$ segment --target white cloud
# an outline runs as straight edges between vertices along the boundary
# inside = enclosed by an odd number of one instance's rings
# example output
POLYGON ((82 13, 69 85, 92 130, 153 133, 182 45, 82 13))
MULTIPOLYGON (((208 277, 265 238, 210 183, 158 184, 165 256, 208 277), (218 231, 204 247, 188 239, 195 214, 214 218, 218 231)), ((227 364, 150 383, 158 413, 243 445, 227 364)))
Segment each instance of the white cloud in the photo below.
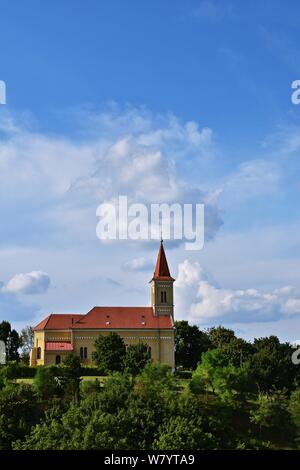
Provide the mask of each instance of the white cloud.
POLYGON ((147 271, 153 269, 154 265, 153 260, 148 259, 144 257, 138 257, 124 263, 122 267, 126 272, 126 270, 133 271, 147 271))
POLYGON ((161 202, 206 203, 206 239, 212 239, 222 224, 216 198, 197 184, 192 187, 179 168, 189 160, 202 160, 214 158, 214 145, 212 130, 204 127, 200 129, 195 121, 181 123, 174 115, 157 116, 144 109, 136 108, 117 109, 113 107, 104 113, 81 115, 81 139, 45 135, 32 131, 28 128, 15 124, 14 119, 6 117, 0 121, 0 128, 4 137, 0 139, 0 194, 7 204, 14 204, 14 224, 16 224, 18 206, 22 204, 26 206, 26 217, 34 219, 36 223, 50 226, 49 230, 56 232, 62 231, 69 237, 71 231, 74 237, 86 229, 94 237, 96 224, 95 212, 98 205, 122 195, 126 195, 130 201, 148 204, 161 202))
POLYGON ((178 265, 178 275, 176 283, 177 305, 177 312, 182 316, 189 319, 192 322, 204 324, 210 324, 217 321, 230 323, 235 322, 253 322, 277 320, 280 318, 295 315, 300 313, 300 291, 291 286, 287 286, 268 292, 262 292, 256 289, 251 288, 245 289, 228 289, 217 286, 208 276, 197 262, 191 262, 186 260, 178 265))
POLYGON ((50 285, 50 279, 49 275, 40 271, 34 271, 27 273, 22 273, 14 275, 7 283, 6 285, 2 287, 2 292, 17 294, 28 294, 32 295, 45 293, 48 289, 50 285))

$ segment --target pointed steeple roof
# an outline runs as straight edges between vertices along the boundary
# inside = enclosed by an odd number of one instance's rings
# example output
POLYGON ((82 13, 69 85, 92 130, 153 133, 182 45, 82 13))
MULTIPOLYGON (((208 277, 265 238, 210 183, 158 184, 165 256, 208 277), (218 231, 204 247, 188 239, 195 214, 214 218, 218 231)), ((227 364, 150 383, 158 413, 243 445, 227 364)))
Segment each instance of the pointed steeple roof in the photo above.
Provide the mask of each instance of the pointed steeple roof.
POLYGON ((163 240, 161 240, 160 247, 158 254, 157 260, 153 277, 154 280, 170 280, 174 281, 175 280, 171 277, 167 261, 163 244, 163 240))

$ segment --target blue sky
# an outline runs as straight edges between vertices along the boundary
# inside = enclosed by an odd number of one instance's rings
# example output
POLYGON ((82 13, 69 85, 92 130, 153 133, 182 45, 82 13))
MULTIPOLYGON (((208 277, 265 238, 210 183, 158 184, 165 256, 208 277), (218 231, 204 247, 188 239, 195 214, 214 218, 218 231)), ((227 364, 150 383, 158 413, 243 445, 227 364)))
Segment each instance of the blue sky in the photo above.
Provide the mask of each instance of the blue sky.
POLYGON ((291 82, 300 78, 299 1, 245 2, 218 0, 103 1, 99 0, 25 1, 1 1, 0 56, 0 77, 7 85, 7 105, 0 105, 0 213, 2 222, 0 233, 0 317, 11 320, 16 327, 35 323, 48 312, 85 312, 95 305, 147 305, 149 301, 148 285, 157 249, 156 245, 127 242, 101 243, 95 236, 97 205, 122 193, 139 202, 174 201, 205 202, 208 212, 206 244, 200 252, 187 252, 183 245, 166 247, 173 274, 178 277, 176 292, 176 318, 185 318, 204 327, 221 324, 233 327, 245 338, 274 334, 291 341, 300 338, 300 267, 299 244, 300 214, 299 197, 300 107, 291 103, 291 82))

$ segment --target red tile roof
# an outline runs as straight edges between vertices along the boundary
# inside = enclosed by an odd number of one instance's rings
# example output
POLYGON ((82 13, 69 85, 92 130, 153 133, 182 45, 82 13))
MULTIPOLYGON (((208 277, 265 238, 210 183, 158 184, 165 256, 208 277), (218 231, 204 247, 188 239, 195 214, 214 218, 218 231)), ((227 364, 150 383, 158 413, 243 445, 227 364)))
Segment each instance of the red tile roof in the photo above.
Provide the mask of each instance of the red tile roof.
POLYGON ((73 325, 73 328, 79 329, 83 328, 102 329, 169 329, 173 328, 173 324, 172 319, 168 316, 154 316, 152 307, 95 307, 73 325))
POLYGON ((73 347, 71 343, 65 342, 46 342, 45 345, 45 350, 48 351, 73 351, 73 347))
POLYGON ((46 329, 55 330, 62 330, 71 328, 74 323, 83 316, 81 315, 83 314, 51 314, 48 316, 36 326, 34 327, 34 331, 42 330, 46 329))
POLYGON ((84 315, 58 314, 51 314, 34 328, 35 331, 40 330, 81 329, 173 329, 173 320, 169 315, 154 316, 152 307, 95 307, 84 315))
POLYGON ((170 280, 174 281, 175 280, 171 277, 166 257, 163 245, 163 241, 161 241, 160 247, 154 272, 153 279, 158 280, 170 280))

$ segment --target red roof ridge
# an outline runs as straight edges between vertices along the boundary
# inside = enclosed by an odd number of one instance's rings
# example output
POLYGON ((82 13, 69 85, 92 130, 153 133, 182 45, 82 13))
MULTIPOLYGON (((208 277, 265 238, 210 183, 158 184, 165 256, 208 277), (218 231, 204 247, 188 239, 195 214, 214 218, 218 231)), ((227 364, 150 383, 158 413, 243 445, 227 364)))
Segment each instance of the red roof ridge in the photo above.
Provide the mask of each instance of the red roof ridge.
POLYGON ((107 305, 105 306, 94 306, 90 311, 96 308, 107 309, 107 308, 116 309, 116 308, 121 309, 129 309, 127 308, 134 309, 143 309, 147 308, 148 309, 152 309, 152 307, 148 305, 149 306, 125 306, 117 305, 119 306, 113 305, 107 305))

